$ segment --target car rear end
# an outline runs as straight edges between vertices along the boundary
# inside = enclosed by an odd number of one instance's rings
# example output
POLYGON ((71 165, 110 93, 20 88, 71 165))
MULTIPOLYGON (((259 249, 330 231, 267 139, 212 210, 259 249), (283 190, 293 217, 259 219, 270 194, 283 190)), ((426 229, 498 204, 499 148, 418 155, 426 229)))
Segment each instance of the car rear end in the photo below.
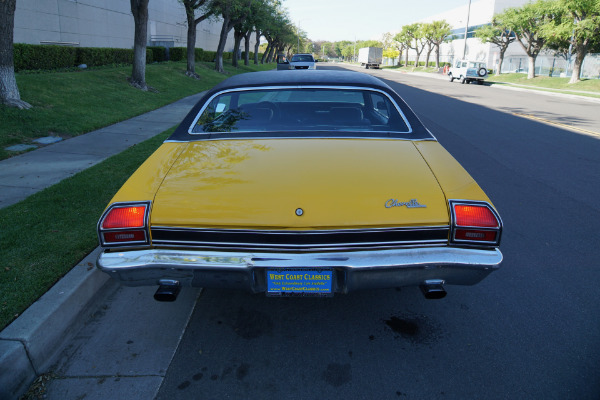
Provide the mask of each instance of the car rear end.
POLYGON ((326 296, 358 290, 420 285, 428 299, 445 296, 444 285, 473 285, 498 268, 503 257, 498 248, 503 224, 493 205, 469 175, 422 126, 400 99, 381 89, 348 88, 347 83, 334 88, 327 85, 288 89, 279 87, 232 89, 208 95, 206 104, 196 112, 188 133, 167 142, 141 167, 119 191, 99 221, 98 234, 104 250, 98 261, 99 268, 126 285, 159 285, 157 300, 174 300, 180 287, 234 288, 276 296, 326 296), (258 132, 260 126, 278 127, 271 132, 258 132), (362 116, 348 111, 361 106, 362 116), (283 128, 290 124, 296 124, 294 132, 283 128), (357 93, 366 101, 356 104, 357 93), (274 112, 268 103, 277 103, 274 112), (260 118, 270 118, 268 125, 260 118), (237 105, 254 104, 251 108, 237 105))

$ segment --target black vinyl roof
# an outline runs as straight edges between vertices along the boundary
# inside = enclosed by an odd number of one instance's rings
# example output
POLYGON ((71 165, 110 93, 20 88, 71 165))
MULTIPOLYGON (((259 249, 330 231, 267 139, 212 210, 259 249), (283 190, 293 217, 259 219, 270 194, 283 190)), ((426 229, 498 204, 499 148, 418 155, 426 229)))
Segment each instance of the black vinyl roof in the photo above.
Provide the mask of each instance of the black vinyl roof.
MULTIPOLYGON (((398 105, 412 128, 412 132, 405 134, 388 134, 386 137, 416 140, 436 140, 433 136, 423 125, 411 109, 393 89, 381 80, 368 74, 358 72, 330 70, 291 70, 279 71, 274 70, 269 71, 245 73, 233 76, 223 81, 208 91, 204 95, 191 110, 167 141, 192 141, 222 139, 232 138, 222 134, 214 135, 210 134, 202 135, 187 133, 199 112, 209 99, 216 93, 240 88, 257 87, 266 87, 335 86, 358 87, 377 89, 387 93, 398 105)), ((265 137, 263 133, 236 135, 236 139, 242 138, 265 137)), ((330 134, 317 133, 313 135, 309 135, 303 132, 302 137, 330 137, 330 134)), ((282 132, 278 134, 269 133, 267 137, 287 137, 290 133, 282 132)), ((344 136, 357 137, 365 136, 364 134, 358 133, 344 136)))
POLYGON ((389 86, 380 80, 370 75, 358 72, 344 71, 320 70, 286 70, 284 71, 268 71, 239 74, 225 80, 213 88, 213 91, 218 91, 240 87, 263 86, 292 86, 305 85, 362 86, 377 88, 386 91, 392 90, 389 86))

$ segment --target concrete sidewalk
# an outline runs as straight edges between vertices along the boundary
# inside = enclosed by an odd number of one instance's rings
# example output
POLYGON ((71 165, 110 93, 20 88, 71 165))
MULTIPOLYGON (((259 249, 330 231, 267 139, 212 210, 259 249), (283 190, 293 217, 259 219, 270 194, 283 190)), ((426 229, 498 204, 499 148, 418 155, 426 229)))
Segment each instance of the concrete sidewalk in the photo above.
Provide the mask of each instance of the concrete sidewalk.
POLYGON ((24 154, 0 161, 0 208, 14 204, 37 192, 98 163, 115 154, 119 153, 132 146, 158 134, 179 123, 200 98, 204 92, 185 98, 161 108, 104 128, 41 148, 24 154))
MULTIPOLYGON (((46 373, 56 361, 66 343, 79 331, 88 318, 84 317, 97 301, 107 296, 118 288, 118 284, 96 268, 95 263, 100 251, 99 247, 84 259, 11 324, 0 332, 0 399, 19 398, 39 374, 46 373)), ((98 163, 109 157, 162 132, 179 123, 205 92, 185 98, 161 108, 113 125, 32 151, 0 162, 0 208, 14 204, 37 192, 98 163)))

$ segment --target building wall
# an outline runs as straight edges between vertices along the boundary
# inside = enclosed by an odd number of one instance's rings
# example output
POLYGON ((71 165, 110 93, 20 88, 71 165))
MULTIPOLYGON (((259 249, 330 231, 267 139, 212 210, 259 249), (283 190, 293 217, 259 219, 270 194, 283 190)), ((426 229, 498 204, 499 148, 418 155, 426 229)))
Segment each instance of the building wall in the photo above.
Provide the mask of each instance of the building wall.
MULTIPOLYGON (((482 43, 479 39, 472 37, 473 27, 490 23, 494 15, 500 13, 508 7, 518 7, 525 4, 530 0, 481 0, 472 2, 469 10, 468 2, 464 5, 445 12, 436 14, 419 21, 428 23, 437 20, 446 20, 456 33, 457 38, 440 46, 440 62, 451 62, 463 58, 486 62, 489 68, 494 68, 497 63, 499 54, 498 47, 489 43, 482 43), (469 28, 465 47, 464 31, 467 24, 467 14, 469 28)), ((508 47, 505 58, 525 57, 525 52, 516 42, 508 47)), ((409 54, 409 59, 414 59, 413 50, 409 54)))
MULTIPOLYGON (((14 36, 14 43, 45 44, 59 44, 86 47, 102 47, 133 48, 134 22, 130 7, 130 2, 126 0, 18 0, 16 6, 14 36)), ((148 45, 161 45, 170 44, 176 47, 183 47, 187 45, 187 24, 184 6, 177 0, 151 0, 149 4, 148 45)), ((205 20, 197 26, 196 47, 216 51, 218 45, 221 26, 221 20, 209 21, 205 20)), ((233 33, 230 33, 225 50, 230 52, 233 48, 233 33)), ((252 35, 252 47, 256 36, 252 35)))

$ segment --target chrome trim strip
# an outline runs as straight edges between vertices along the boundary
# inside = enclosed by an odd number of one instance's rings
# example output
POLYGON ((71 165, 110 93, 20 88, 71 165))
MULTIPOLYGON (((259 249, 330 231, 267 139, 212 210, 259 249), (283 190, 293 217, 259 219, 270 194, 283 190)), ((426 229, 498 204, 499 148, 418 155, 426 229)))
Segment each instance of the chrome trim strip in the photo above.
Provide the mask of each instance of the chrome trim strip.
POLYGON ((329 89, 364 90, 376 92, 382 94, 388 98, 396 108, 406 125, 409 131, 401 132, 393 132, 396 133, 408 134, 413 132, 412 127, 404 114, 394 99, 389 96, 385 91, 379 89, 359 86, 341 86, 297 85, 293 86, 275 86, 253 87, 246 87, 222 90, 212 95, 204 104, 196 116, 188 129, 187 133, 191 135, 200 135, 221 134, 224 132, 211 132, 193 133, 193 128, 197 123, 202 114, 214 98, 222 94, 236 92, 259 90, 299 89, 329 89))
POLYGON ((161 240, 163 241, 153 241, 153 246, 160 246, 182 248, 196 247, 201 248, 206 248, 215 251, 224 251, 228 250, 243 251, 261 251, 266 252, 287 251, 302 252, 306 253, 310 252, 329 251, 353 251, 382 249, 415 247, 420 246, 426 247, 431 246, 447 245, 448 240, 412 241, 381 243, 360 243, 354 244, 350 243, 346 243, 327 245, 285 245, 230 243, 190 242, 161 240))
POLYGON ((241 138, 237 137, 215 138, 199 138, 192 140, 165 140, 164 143, 190 143, 200 141, 213 141, 236 140, 258 140, 267 139, 271 140, 286 139, 329 139, 333 140, 338 139, 371 140, 388 140, 411 141, 437 141, 436 137, 428 138, 408 138, 386 137, 345 137, 341 136, 337 137, 325 136, 316 136, 312 135, 310 136, 270 137, 266 136, 262 137, 241 138))
POLYGON ((281 230, 241 229, 224 229, 204 228, 178 227, 157 225, 153 225, 149 228, 152 230, 155 229, 177 231, 181 230, 200 231, 208 233, 214 232, 221 233, 246 233, 269 234, 290 234, 294 235, 303 233, 318 234, 345 233, 363 233, 388 231, 386 232, 405 231, 439 230, 446 230, 450 229, 450 225, 432 226, 404 227, 380 228, 373 228, 357 229, 353 228, 326 230, 315 230, 311 229, 301 230, 281 230))

